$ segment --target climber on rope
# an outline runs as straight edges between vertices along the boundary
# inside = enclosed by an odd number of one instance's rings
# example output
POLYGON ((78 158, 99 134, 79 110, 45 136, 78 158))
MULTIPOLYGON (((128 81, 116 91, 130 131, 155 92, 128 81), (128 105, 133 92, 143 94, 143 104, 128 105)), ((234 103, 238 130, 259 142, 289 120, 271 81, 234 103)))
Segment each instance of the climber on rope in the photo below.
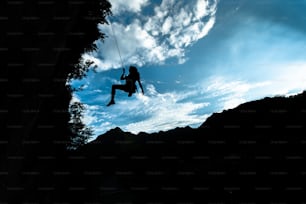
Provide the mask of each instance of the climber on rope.
POLYGON ((136 67, 132 66, 130 66, 129 69, 129 73, 126 77, 125 73, 125 69, 123 67, 123 72, 120 78, 120 80, 124 80, 127 82, 124 84, 113 84, 112 86, 111 95, 111 99, 109 103, 106 105, 109 106, 115 104, 115 99, 114 101, 116 90, 117 89, 122 90, 128 93, 128 97, 131 97, 133 93, 135 93, 137 89, 136 85, 136 81, 138 81, 138 83, 141 89, 143 95, 144 93, 144 92, 140 79, 140 75, 136 67))

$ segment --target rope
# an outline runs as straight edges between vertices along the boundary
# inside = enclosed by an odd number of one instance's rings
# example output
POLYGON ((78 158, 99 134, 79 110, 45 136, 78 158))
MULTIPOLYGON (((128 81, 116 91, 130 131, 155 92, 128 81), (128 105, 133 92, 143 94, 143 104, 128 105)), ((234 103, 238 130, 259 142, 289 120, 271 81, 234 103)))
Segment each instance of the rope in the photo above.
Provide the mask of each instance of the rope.
POLYGON ((122 68, 124 68, 123 60, 122 59, 121 54, 118 43, 114 30, 111 22, 110 21, 111 29, 113 34, 114 40, 115 38, 115 43, 118 51, 121 62, 122 68))

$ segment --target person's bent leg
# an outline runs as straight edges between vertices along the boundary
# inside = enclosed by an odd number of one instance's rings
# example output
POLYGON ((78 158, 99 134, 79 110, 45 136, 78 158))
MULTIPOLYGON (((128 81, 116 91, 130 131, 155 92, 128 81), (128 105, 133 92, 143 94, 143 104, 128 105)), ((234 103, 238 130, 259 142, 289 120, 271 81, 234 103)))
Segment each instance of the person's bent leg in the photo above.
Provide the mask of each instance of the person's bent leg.
POLYGON ((112 90, 111 94, 112 100, 114 100, 116 92, 116 89, 123 90, 125 90, 125 85, 120 85, 114 84, 116 85, 112 85, 112 90))
POLYGON ((111 99, 107 106, 109 106, 115 104, 115 100, 113 99, 115 99, 116 89, 123 90, 125 89, 125 86, 124 85, 120 85, 114 84, 116 85, 112 85, 111 95, 111 99))

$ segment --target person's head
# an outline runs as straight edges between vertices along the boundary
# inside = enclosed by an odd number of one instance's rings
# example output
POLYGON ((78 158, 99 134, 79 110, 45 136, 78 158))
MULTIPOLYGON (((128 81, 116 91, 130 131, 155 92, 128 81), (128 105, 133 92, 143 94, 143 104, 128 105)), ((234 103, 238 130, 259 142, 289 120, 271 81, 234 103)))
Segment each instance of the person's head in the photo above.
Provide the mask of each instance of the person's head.
POLYGON ((137 68, 134 66, 130 66, 129 68, 129 72, 132 74, 134 74, 138 73, 137 68))

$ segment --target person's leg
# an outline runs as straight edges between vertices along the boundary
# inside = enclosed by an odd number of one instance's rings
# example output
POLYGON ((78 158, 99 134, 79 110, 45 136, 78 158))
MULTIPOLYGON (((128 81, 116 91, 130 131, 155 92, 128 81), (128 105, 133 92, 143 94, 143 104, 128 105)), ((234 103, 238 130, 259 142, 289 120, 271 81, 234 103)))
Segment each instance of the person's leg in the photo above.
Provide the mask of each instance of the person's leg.
POLYGON ((123 90, 125 90, 125 85, 120 85, 114 84, 116 85, 112 85, 111 95, 111 99, 107 106, 109 106, 115 104, 115 99, 114 101, 116 90, 116 89, 123 90))
POLYGON ((132 84, 128 91, 129 95, 128 93, 128 97, 131 97, 133 93, 137 92, 136 91, 136 87, 135 84, 132 84))
POLYGON ((116 89, 123 90, 123 92, 126 88, 126 86, 124 85, 120 85, 114 84, 116 85, 112 85, 112 89, 111 96, 113 101, 116 93, 116 89))

